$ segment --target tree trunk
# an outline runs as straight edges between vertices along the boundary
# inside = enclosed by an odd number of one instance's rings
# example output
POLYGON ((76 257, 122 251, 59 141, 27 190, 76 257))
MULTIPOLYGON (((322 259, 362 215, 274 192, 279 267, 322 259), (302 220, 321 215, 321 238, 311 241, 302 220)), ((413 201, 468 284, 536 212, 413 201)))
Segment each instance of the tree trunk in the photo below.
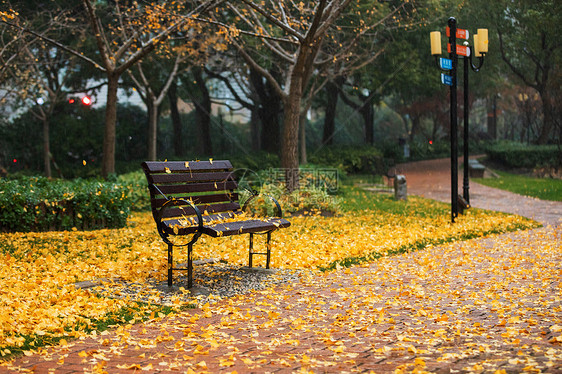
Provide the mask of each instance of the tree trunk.
POLYGON ((410 115, 412 119, 412 127, 410 132, 409 139, 410 143, 413 143, 413 141, 415 137, 419 132, 421 127, 420 124, 420 116, 418 115, 410 115))
POLYGON ((260 117, 258 113, 259 109, 255 109, 251 111, 250 130, 250 134, 252 150, 257 151, 261 150, 260 125, 260 117))
POLYGON ((300 104, 302 96, 302 89, 301 84, 302 80, 297 77, 291 83, 289 94, 285 97, 284 104, 284 115, 282 143, 281 162, 281 166, 285 169, 286 177, 286 186, 288 191, 291 192, 299 188, 298 169, 299 165, 298 160, 298 134, 300 115, 300 104))
POLYGON ((148 160, 153 161, 157 161, 157 135, 158 113, 158 109, 156 104, 154 98, 148 95, 147 100, 148 127, 148 160))
MULTIPOLYGON (((370 144, 374 144, 374 112, 372 102, 373 104, 374 97, 369 93, 368 95, 364 95, 360 93, 357 93, 357 96, 361 102, 360 105, 352 100, 342 91, 340 91, 341 93, 340 97, 342 98, 344 103, 355 110, 359 112, 362 117, 364 125, 364 137, 365 143, 370 144)), ((340 88, 344 81, 344 77, 337 77, 342 80, 338 82, 340 88)))
POLYGON ((211 138, 211 101, 209 92, 206 86, 206 83, 203 77, 202 69, 198 67, 192 69, 196 84, 200 92, 199 100, 195 102, 196 116, 199 133, 199 140, 198 149, 201 154, 208 156, 213 156, 213 150, 211 138))
POLYGON ((537 142, 539 144, 547 144, 549 140, 550 134, 554 125, 555 120, 553 115, 554 109, 552 106, 552 102, 549 94, 544 90, 543 92, 539 92, 541 98, 543 113, 543 123, 537 142))
POLYGON ((256 110, 261 123, 260 142, 261 149, 271 153, 279 154, 280 148, 280 131, 279 114, 281 111, 281 105, 282 101, 270 83, 264 80, 261 74, 254 69, 250 69, 250 74, 251 88, 255 91, 257 100, 255 102, 256 110))
POLYGON ((47 178, 52 178, 51 163, 50 147, 49 122, 47 116, 45 116, 42 120, 43 144, 44 171, 47 178))
POLYGON ((306 137, 306 133, 307 115, 306 111, 302 111, 300 115, 299 126, 299 137, 300 159, 300 164, 307 164, 308 162, 307 158, 306 137))
POLYGON ((337 105, 339 94, 339 87, 337 83, 333 81, 329 81, 326 85, 326 90, 327 100, 325 110, 325 116, 323 133, 322 144, 331 145, 333 144, 333 140, 335 129, 335 121, 337 105))
MULTIPOLYGON (((269 93, 263 102, 260 108, 260 117, 262 125, 261 134, 261 141, 262 149, 268 152, 277 154, 280 150, 281 146, 280 136, 281 132, 280 128, 279 113, 282 111, 281 106, 282 100, 274 93, 272 88, 268 88, 269 93)), ((270 85, 267 83, 266 87, 270 85)))
POLYGON ((173 139, 174 155, 178 157, 183 156, 183 145, 182 128, 181 117, 178 108, 177 86, 177 82, 174 80, 170 86, 168 93, 168 98, 170 106, 171 117, 173 128, 173 139))
POLYGON ((497 108, 497 97, 495 94, 492 99, 491 109, 488 113, 487 121, 488 133, 489 137, 494 141, 497 137, 497 118, 496 114, 497 108))
POLYGON ((369 96, 363 96, 362 94, 361 99, 363 103, 360 109, 360 112, 362 116, 364 123, 365 142, 367 144, 374 145, 374 112, 372 102, 372 98, 369 96))
POLYGON ((115 155, 116 133, 117 101, 117 94, 119 75, 115 74, 108 74, 107 102, 106 103, 105 121, 103 145, 102 176, 106 178, 111 174, 115 173, 115 155))

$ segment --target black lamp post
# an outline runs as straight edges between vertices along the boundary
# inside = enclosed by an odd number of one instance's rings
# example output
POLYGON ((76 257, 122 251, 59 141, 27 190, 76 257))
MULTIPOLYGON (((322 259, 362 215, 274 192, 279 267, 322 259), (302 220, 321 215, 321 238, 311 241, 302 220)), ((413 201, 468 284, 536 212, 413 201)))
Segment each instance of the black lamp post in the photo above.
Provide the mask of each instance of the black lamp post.
POLYGON ((468 57, 464 57, 464 80, 463 84, 464 92, 464 132, 463 136, 464 146, 464 166, 463 189, 463 197, 468 204, 470 203, 469 188, 469 149, 468 145, 469 137, 469 105, 468 101, 469 91, 469 66, 475 72, 479 72, 484 62, 484 57, 488 50, 488 29, 478 29, 478 33, 474 37, 474 47, 471 47, 467 41, 465 43, 471 52, 468 57), (478 58, 477 65, 474 65, 472 60, 473 56, 478 58), (485 41, 484 46, 478 44, 481 37, 485 41), (479 49, 481 48, 486 48, 483 50, 479 49))
POLYGON ((469 64, 474 71, 479 71, 483 63, 484 54, 488 52, 488 29, 478 29, 478 33, 474 37, 474 48, 472 48, 468 45, 459 47, 456 43, 456 38, 469 39, 469 31, 457 28, 456 19, 452 16, 448 21, 447 34, 449 41, 448 45, 449 59, 438 58, 441 53, 441 35, 439 31, 430 32, 431 44, 431 52, 435 57, 438 66, 442 69, 450 72, 450 74, 441 73, 441 79, 442 83, 450 86, 450 123, 451 159, 451 214, 452 222, 454 223, 459 211, 458 206, 459 201, 458 188, 458 135, 457 102, 457 74, 458 56, 464 56, 464 119, 465 123, 464 132, 464 164, 463 197, 466 202, 469 203, 468 152, 468 68, 469 64), (473 65, 471 51, 474 49, 474 53, 479 59, 477 66, 473 65))

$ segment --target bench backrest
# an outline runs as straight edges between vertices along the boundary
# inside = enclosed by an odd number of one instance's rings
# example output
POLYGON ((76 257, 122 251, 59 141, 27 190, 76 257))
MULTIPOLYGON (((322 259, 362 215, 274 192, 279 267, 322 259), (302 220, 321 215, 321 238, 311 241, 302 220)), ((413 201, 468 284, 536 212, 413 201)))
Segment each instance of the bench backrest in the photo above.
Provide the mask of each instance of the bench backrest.
MULTIPOLYGON (((231 215, 240 211, 237 191, 238 186, 233 176, 231 163, 227 160, 219 160, 215 161, 191 161, 143 162, 142 166, 148 181, 153 215, 156 219, 158 211, 168 199, 174 198, 188 200, 195 204, 204 215, 204 218, 212 219, 231 215)), ((194 209, 184 203, 164 211, 163 219, 175 219, 188 218, 195 215, 194 209)))

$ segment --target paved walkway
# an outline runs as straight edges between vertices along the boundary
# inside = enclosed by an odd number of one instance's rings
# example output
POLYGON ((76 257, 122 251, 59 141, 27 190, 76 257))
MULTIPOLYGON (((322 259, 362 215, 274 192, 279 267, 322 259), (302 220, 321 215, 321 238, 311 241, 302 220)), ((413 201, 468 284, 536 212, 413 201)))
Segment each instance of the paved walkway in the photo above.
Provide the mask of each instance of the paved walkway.
MULTIPOLYGON (((534 198, 519 195, 509 192, 485 186, 471 181, 469 185, 470 202, 472 206, 485 209, 506 212, 531 218, 546 225, 550 224, 556 226, 562 224, 562 202, 545 201, 534 198)), ((437 159, 397 165, 397 172, 405 174, 408 187, 408 193, 450 203, 451 199, 451 186, 450 159, 437 159)), ((462 195, 463 179, 463 170, 459 169, 459 191, 462 195)))
MULTIPOLYGON (((32 371, 37 372, 75 373, 92 372, 127 373, 135 371, 176 373, 195 372, 281 373, 302 372, 371 372, 504 373, 539 372, 562 373, 562 296, 560 291, 562 274, 562 228, 557 220, 540 212, 546 207, 544 202, 513 196, 510 204, 502 203, 506 196, 487 193, 472 185, 472 205, 510 211, 520 204, 526 207, 523 212, 548 224, 545 228, 440 246, 409 254, 382 259, 372 264, 314 276, 297 284, 234 298, 169 318, 121 327, 109 332, 19 358, 7 366, 0 366, 0 372, 32 371)), ((410 192, 447 200, 447 188, 438 188, 441 176, 447 173, 435 162, 427 164, 415 164, 404 168, 410 192)), ((559 203, 546 206, 561 212, 559 203)))

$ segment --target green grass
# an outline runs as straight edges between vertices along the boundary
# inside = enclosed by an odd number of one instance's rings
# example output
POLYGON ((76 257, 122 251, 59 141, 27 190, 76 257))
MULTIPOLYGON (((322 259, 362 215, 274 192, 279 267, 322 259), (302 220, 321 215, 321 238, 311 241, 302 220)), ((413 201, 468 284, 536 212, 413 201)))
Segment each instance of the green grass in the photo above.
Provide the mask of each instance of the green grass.
POLYGON ((516 175, 501 171, 495 171, 501 178, 478 178, 472 179, 476 182, 488 186, 513 192, 522 195, 539 198, 543 200, 558 201, 562 201, 562 180, 547 178, 536 178, 519 175, 516 175))

